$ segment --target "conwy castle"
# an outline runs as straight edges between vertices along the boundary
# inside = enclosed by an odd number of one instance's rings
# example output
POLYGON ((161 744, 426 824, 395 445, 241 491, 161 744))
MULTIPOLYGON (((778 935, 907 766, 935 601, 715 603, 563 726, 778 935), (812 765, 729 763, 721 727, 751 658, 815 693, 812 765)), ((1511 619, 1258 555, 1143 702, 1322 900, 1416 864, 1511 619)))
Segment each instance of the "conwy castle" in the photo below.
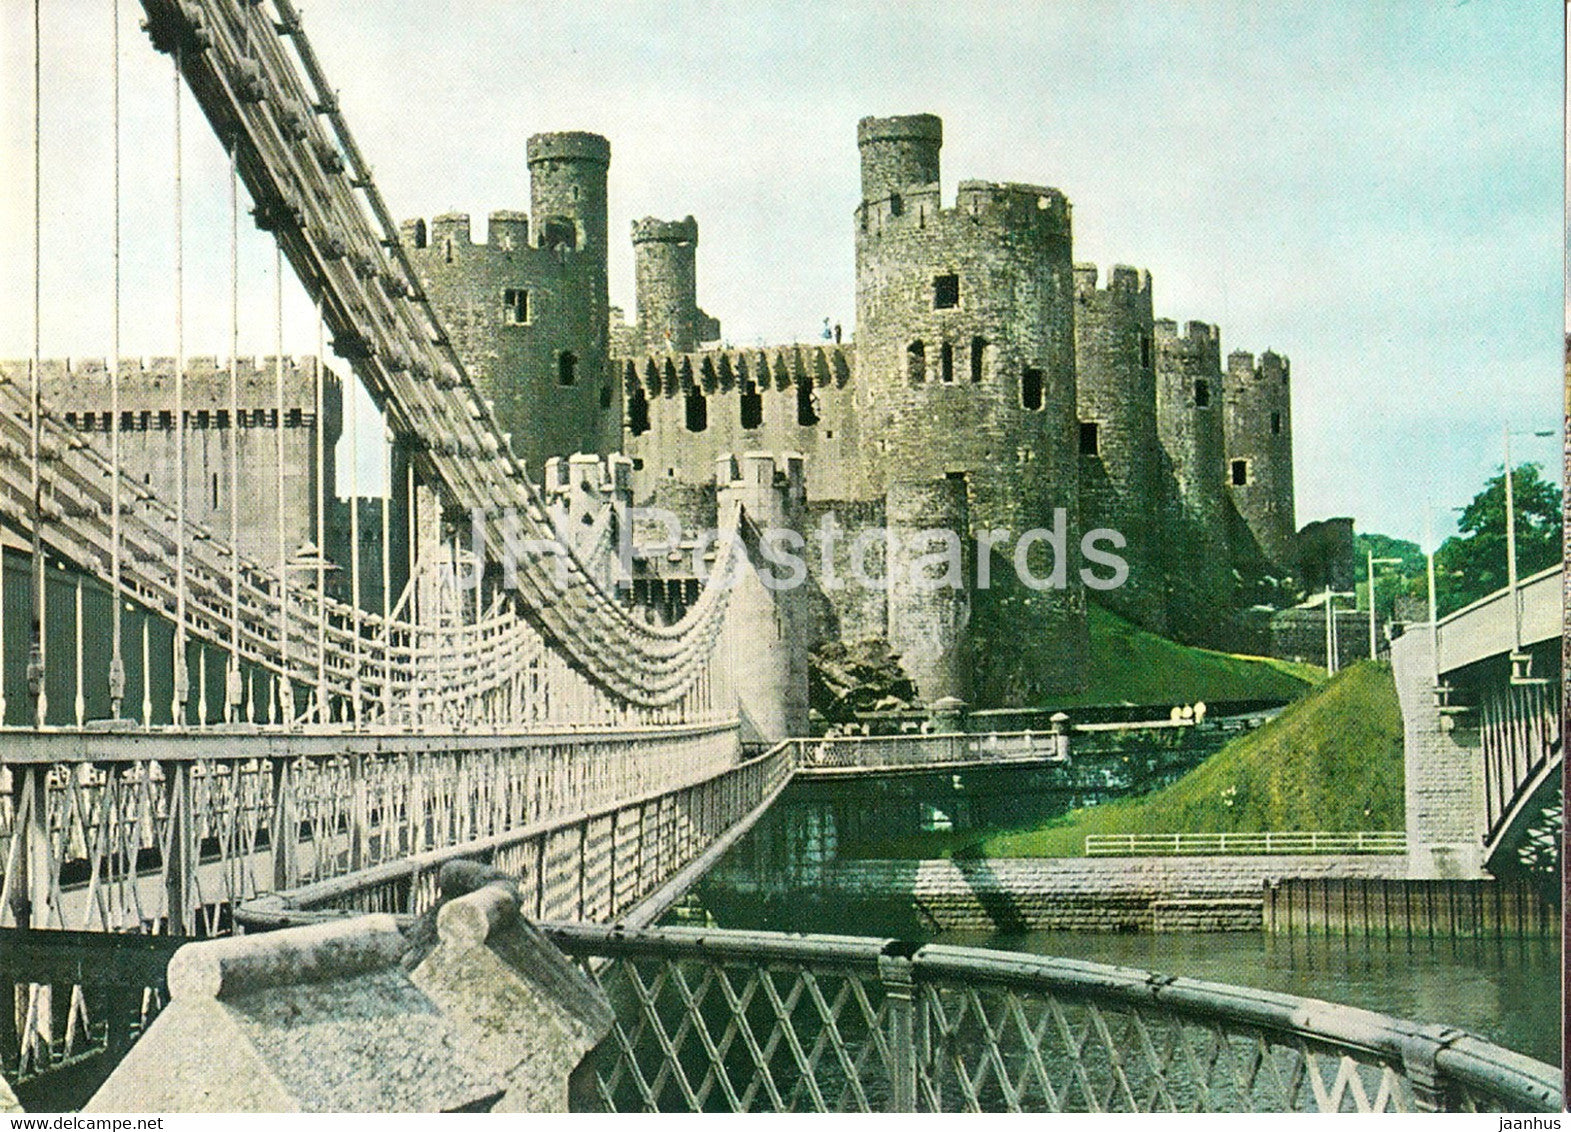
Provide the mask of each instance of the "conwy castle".
MULTIPOLYGON (((465 214, 404 222, 400 239, 443 325, 531 475, 541 478, 566 541, 581 547, 607 503, 665 509, 688 535, 712 528, 729 489, 804 538, 809 578, 799 592, 777 595, 776 627, 800 674, 808 650, 828 642, 887 641, 926 704, 953 696, 980 707, 1038 705, 1083 686, 1089 645, 1081 536, 1117 531, 1128 578, 1088 596, 1139 625, 1190 643, 1268 651, 1267 616, 1351 568, 1350 520, 1295 527, 1290 365, 1284 355, 1223 352, 1217 326, 1156 318, 1151 275, 1123 265, 1105 271, 1073 261, 1070 201, 1044 185, 961 181, 953 203, 940 199, 941 120, 931 115, 862 119, 857 128, 862 190, 851 221, 856 263, 855 330, 811 342, 742 349, 722 345, 720 322, 698 306, 695 219, 635 221, 636 317, 630 325, 608 299, 608 140, 578 131, 529 138, 530 212, 494 211, 479 243, 465 214), (954 530, 966 541, 961 585, 919 585, 910 567, 916 531, 954 530), (1020 582, 1009 540, 1042 528, 1052 533, 1021 554, 1044 588, 1020 582), (860 569, 888 579, 878 587, 845 582, 860 569)), ((409 576, 410 546, 423 567, 439 559, 468 519, 437 514, 395 450, 388 537, 378 543, 378 508, 332 503, 332 451, 342 426, 336 378, 318 391, 314 365, 290 362, 282 419, 269 391, 271 361, 245 362, 236 426, 288 427, 288 444, 256 443, 230 468, 226 363, 207 358, 187 368, 186 459, 176 461, 168 415, 140 411, 137 377, 152 388, 171 380, 171 359, 122 370, 128 392, 119 428, 140 433, 125 455, 156 494, 184 472, 188 494, 218 515, 231 490, 267 498, 278 458, 301 504, 284 537, 346 562, 352 527, 394 600, 409 576)), ((637 570, 624 596, 654 618, 679 618, 699 587, 691 565, 645 527, 637 529, 637 570)), ((101 373, 45 371, 51 410, 89 431, 110 429, 101 373)), ((279 522, 261 513, 239 544, 260 557, 279 522)))

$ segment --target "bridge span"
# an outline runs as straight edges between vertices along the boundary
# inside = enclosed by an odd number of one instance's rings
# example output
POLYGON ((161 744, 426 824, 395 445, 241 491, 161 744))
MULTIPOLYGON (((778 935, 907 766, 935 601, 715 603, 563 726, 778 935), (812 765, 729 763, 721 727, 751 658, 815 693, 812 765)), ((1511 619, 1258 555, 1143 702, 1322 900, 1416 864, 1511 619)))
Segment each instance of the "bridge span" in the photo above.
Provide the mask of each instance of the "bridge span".
POLYGON ((1521 580, 1514 594, 1504 589, 1431 624, 1415 625, 1392 643, 1391 658, 1404 720, 1406 803, 1410 874, 1414 877, 1481 877, 1508 867, 1526 826, 1538 820, 1560 783, 1564 755, 1561 714, 1564 566, 1557 566, 1521 580))

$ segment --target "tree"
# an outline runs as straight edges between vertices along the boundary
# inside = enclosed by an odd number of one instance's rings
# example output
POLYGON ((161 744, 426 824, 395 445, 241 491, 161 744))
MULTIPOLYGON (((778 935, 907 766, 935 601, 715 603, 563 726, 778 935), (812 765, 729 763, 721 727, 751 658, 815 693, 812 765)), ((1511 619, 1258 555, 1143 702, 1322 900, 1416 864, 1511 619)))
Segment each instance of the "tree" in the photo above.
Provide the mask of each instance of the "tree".
MULTIPOLYGON (((1507 560, 1504 473, 1493 476, 1462 512, 1458 522, 1459 534, 1447 539, 1436 552, 1436 586, 1439 614, 1444 615, 1507 586, 1507 560)), ((1539 465, 1526 462, 1515 469, 1512 480, 1518 577, 1525 577, 1559 563, 1562 556, 1562 505, 1560 487, 1542 478, 1539 465)))

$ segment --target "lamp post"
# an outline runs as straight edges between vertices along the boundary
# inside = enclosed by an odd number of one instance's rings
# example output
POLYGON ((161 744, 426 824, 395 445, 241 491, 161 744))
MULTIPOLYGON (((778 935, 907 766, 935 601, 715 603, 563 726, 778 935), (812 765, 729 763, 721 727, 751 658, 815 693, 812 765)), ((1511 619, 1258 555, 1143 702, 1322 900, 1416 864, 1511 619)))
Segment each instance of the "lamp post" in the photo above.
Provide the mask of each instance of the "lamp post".
POLYGON ((1512 435, 1543 438, 1554 436, 1553 430, 1514 432, 1506 425, 1503 429, 1504 468, 1504 484, 1508 586, 1508 593, 1512 614, 1513 638, 1513 654, 1520 654, 1522 650, 1522 635, 1520 601, 1518 591, 1518 577, 1515 532, 1513 473, 1510 445, 1512 435))
POLYGON ((1326 624, 1326 655, 1328 675, 1333 675, 1339 670, 1338 659, 1339 644, 1335 619, 1334 600, 1339 597, 1356 597, 1354 593, 1333 591, 1328 584, 1325 590, 1326 624))
POLYGON ((1366 551, 1368 578, 1369 608, 1369 653, 1371 661, 1377 658, 1377 622, 1375 600, 1375 566, 1400 564, 1402 559, 1391 557, 1376 558, 1370 550, 1366 551))

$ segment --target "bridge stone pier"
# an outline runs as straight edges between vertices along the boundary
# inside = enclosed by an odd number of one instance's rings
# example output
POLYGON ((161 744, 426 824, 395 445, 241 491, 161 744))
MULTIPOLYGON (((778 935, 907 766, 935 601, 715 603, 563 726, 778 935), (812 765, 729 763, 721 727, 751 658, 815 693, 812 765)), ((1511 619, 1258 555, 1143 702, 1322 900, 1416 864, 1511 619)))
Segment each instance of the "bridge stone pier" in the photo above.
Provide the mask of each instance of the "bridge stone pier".
POLYGON ((1558 781, 1563 752, 1559 709, 1562 566, 1520 581, 1515 597, 1503 590, 1429 625, 1415 625, 1392 643, 1391 662, 1403 718, 1408 870, 1410 878, 1482 879, 1509 865, 1522 829, 1538 816, 1558 781))

